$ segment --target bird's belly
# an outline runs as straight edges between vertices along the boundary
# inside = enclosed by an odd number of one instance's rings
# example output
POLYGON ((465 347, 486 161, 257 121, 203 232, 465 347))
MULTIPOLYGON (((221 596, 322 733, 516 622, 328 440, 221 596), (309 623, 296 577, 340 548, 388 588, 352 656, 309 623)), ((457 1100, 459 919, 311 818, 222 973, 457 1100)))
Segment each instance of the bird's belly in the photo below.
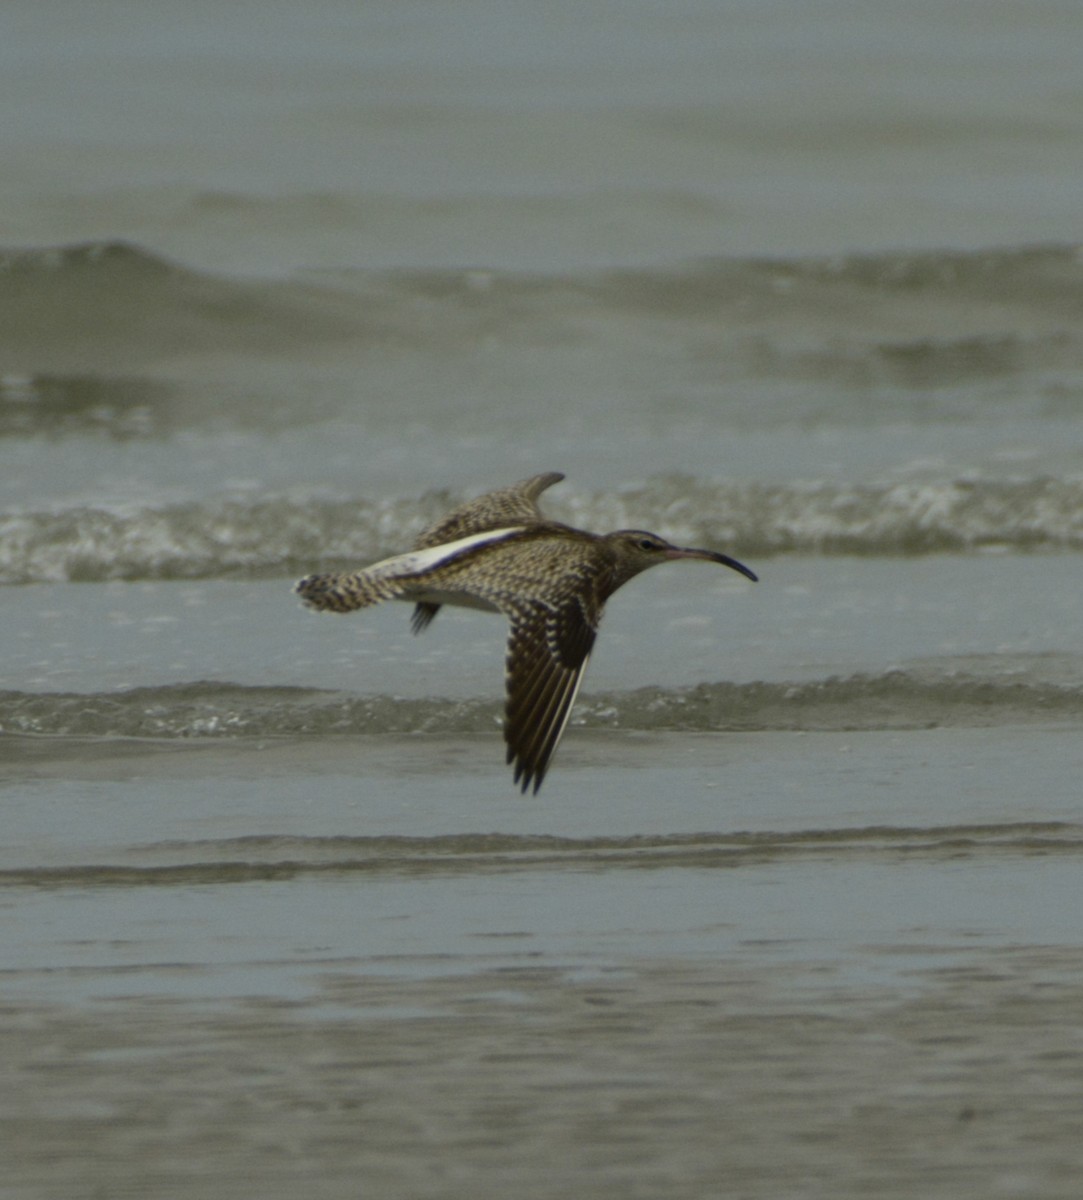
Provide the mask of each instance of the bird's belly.
POLYGON ((411 591, 396 598, 411 603, 426 603, 436 605, 448 605, 492 612, 499 612, 498 608, 490 602, 482 598, 462 592, 443 591, 436 589, 411 591))

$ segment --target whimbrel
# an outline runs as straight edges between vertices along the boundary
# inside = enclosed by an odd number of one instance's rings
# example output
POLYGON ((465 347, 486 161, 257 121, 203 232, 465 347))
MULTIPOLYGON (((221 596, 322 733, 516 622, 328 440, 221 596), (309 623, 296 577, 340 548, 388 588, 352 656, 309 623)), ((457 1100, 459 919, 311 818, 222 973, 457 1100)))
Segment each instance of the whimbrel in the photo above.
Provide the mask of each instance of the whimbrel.
POLYGON ((516 784, 537 793, 565 728, 591 652, 606 599, 645 569, 670 560, 693 559, 723 564, 756 582, 757 575, 737 560, 714 551, 676 547, 655 534, 635 529, 597 535, 544 518, 536 503, 541 493, 565 477, 552 471, 481 496, 457 508, 422 533, 412 550, 352 573, 308 575, 294 588, 310 608, 343 613, 392 599, 415 603, 412 626, 416 634, 425 629, 445 603, 503 613, 511 622, 506 659, 505 741, 516 784))

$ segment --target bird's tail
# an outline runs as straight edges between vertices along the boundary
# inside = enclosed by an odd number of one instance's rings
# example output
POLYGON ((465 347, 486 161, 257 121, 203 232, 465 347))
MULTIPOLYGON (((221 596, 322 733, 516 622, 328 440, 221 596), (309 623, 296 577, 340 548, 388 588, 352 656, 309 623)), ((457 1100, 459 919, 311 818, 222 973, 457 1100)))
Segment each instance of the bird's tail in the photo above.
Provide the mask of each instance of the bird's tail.
POLYGON ((361 572, 333 574, 312 574, 298 581, 294 589, 306 606, 318 610, 345 613, 372 605, 394 597, 396 589, 388 586, 388 581, 361 572))

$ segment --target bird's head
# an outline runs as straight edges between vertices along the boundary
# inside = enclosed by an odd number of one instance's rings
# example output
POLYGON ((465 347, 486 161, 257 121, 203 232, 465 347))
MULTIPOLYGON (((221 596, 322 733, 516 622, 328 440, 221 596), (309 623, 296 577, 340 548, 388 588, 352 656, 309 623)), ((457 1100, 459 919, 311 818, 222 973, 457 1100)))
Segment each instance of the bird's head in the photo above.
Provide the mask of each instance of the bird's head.
POLYGON ((703 560, 720 564, 738 572, 753 582, 757 581, 757 575, 743 564, 727 555, 709 550, 677 547, 655 534, 640 530, 621 530, 607 535, 605 540, 609 543, 617 558, 618 570, 624 582, 645 570, 662 562, 683 559, 703 560))

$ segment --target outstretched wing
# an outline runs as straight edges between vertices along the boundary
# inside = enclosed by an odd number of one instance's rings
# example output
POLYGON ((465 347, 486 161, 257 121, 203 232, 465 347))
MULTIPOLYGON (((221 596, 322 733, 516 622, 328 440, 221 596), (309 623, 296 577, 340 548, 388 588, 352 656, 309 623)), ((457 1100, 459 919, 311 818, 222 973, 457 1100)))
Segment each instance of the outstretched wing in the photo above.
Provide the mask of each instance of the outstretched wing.
POLYGON ((507 746, 507 762, 514 765, 514 779, 524 793, 532 787, 536 795, 568 721, 594 642, 600 612, 590 612, 582 596, 572 595, 555 604, 530 602, 510 610, 511 624, 506 663, 507 700, 504 733, 507 746))
POLYGON ((469 569, 477 553, 516 537, 523 532, 519 527, 493 530, 386 559, 356 572, 309 575, 300 580, 294 589, 311 608, 344 613, 388 600, 420 598, 433 591, 452 592, 480 603, 480 607, 500 609, 500 605, 488 596, 493 587, 481 578, 476 589, 469 584, 469 569), (462 578, 464 565, 468 571, 465 586, 462 578), (446 584, 439 583, 442 576, 447 578, 446 584))
MULTIPOLYGON (((564 478, 561 472, 547 472, 480 496, 453 510, 421 533, 414 546, 415 550, 436 546, 475 534, 512 526, 524 526, 543 519, 537 501, 541 493, 564 478)), ((441 606, 435 603, 423 602, 416 605, 411 620, 412 631, 418 635, 432 622, 441 606)))
POLYGON ((391 599, 404 599, 435 606, 447 600, 495 609, 505 614, 510 624, 506 663, 505 737, 508 763, 514 763, 514 782, 537 793, 566 726, 595 640, 604 597, 613 592, 611 565, 589 537, 557 524, 540 522, 533 526, 496 529, 401 555, 352 574, 308 576, 296 586, 308 606, 342 612, 391 599))

